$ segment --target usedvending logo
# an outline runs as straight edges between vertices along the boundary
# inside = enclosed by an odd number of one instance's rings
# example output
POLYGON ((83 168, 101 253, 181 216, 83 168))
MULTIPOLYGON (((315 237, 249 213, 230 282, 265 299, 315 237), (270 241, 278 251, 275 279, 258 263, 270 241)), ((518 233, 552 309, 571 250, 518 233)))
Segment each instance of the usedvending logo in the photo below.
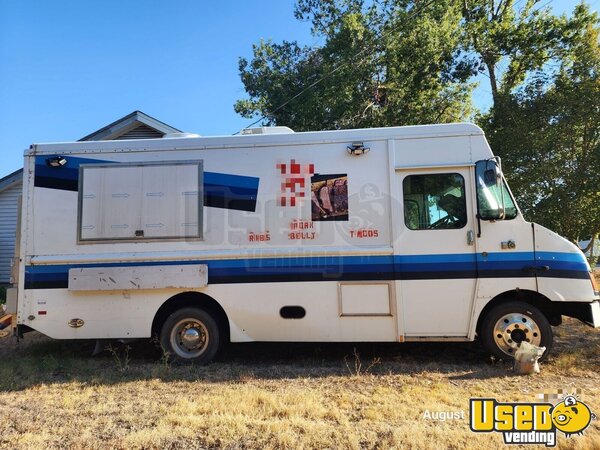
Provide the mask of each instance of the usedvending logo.
POLYGON ((470 429, 475 432, 499 432, 503 434, 504 444, 544 444, 548 447, 554 447, 556 443, 557 430, 561 432, 567 437, 577 434, 581 436, 596 416, 585 403, 578 399, 573 395, 566 395, 563 400, 555 404, 549 403, 502 403, 490 398, 471 398, 470 403, 470 429))

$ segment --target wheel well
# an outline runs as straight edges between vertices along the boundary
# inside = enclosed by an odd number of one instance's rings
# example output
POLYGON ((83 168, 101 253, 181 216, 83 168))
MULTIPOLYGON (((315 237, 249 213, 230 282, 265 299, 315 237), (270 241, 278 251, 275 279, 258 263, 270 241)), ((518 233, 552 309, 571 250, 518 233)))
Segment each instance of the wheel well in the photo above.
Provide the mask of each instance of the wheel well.
POLYGON ((537 292, 528 290, 511 290, 498 295, 488 302, 479 315, 476 328, 478 334, 485 315, 493 308, 499 304, 511 301, 521 301, 532 305, 539 309, 547 318, 551 325, 559 325, 561 322, 561 314, 554 309, 554 304, 547 298, 537 292))
POLYGON ((163 303, 156 313, 152 323, 152 336, 158 336, 161 328, 166 319, 174 312, 181 308, 188 307, 197 307, 206 311, 212 315, 217 322, 219 328, 222 332, 222 338, 228 342, 230 338, 230 332, 229 321, 225 312, 219 303, 211 297, 203 293, 195 292, 185 292, 173 296, 163 303))

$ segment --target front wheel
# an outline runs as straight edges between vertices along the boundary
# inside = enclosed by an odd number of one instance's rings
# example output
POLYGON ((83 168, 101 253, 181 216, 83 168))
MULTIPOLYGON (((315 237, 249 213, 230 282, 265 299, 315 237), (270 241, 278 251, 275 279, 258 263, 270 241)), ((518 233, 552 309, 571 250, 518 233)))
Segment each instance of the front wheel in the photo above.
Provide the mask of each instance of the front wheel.
POLYGON ((193 362, 201 365, 209 363, 215 357, 220 345, 220 335, 217 323, 209 313, 199 308, 182 308, 171 314, 163 324, 160 335, 160 341, 163 351, 167 352, 178 362, 193 362))
POLYGON ((547 356, 551 349, 553 340, 552 329, 548 320, 540 310, 529 304, 522 302, 514 301, 495 306, 484 317, 479 334, 482 344, 487 351, 499 359, 513 358, 516 351, 519 347, 521 342, 525 341, 539 347, 547 347, 542 358, 547 356))

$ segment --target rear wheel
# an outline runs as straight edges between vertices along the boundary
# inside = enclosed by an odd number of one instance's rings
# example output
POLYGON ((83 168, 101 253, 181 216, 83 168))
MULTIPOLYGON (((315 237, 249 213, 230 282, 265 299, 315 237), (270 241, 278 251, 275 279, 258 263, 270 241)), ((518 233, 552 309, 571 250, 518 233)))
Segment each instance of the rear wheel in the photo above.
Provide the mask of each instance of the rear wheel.
POLYGON ((160 335, 160 342, 164 351, 168 352, 175 361, 182 362, 192 362, 203 365, 208 363, 215 357, 220 345, 220 337, 219 328, 214 318, 207 312, 198 308, 182 308, 171 314, 163 324, 160 335))
POLYGON ((541 311, 532 305, 522 302, 514 301, 495 306, 484 317, 479 334, 482 344, 486 350, 494 356, 501 359, 513 358, 516 351, 519 347, 521 342, 527 342, 540 347, 547 347, 542 358, 547 356, 552 347, 553 335, 549 321, 541 311))

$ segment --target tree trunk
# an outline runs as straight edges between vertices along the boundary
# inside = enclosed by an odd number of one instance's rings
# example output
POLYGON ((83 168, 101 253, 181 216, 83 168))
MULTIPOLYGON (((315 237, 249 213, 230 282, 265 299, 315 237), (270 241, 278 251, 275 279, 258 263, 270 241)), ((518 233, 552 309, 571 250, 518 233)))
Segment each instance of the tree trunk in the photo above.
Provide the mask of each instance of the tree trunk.
POLYGON ((498 106, 498 92, 497 79, 495 73, 495 62, 490 61, 486 61, 485 63, 487 67, 489 75, 488 76, 490 80, 490 85, 492 93, 493 100, 493 104, 495 107, 498 106))

